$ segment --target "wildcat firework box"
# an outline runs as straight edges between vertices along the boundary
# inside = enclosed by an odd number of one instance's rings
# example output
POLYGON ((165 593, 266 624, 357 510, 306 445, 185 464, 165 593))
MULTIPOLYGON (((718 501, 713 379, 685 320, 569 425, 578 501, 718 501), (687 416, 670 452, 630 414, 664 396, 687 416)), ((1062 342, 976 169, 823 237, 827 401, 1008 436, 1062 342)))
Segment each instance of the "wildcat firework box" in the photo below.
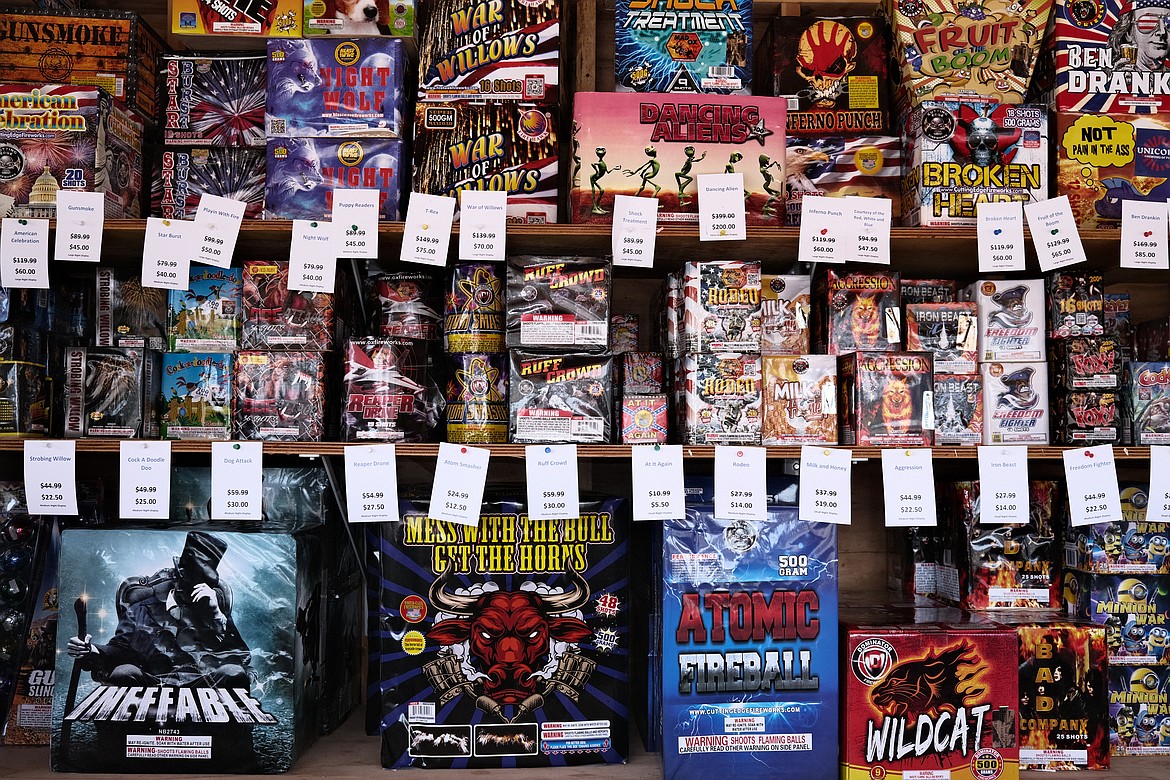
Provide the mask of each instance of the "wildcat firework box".
POLYGON ((1101 574, 1066 570, 1066 592, 1075 599, 1068 608, 1077 617, 1105 625, 1110 662, 1115 667, 1151 666, 1162 667, 1170 665, 1170 591, 1164 575, 1131 573, 1101 574))
POLYGON ((1165 725, 1170 708, 1170 667, 1153 668, 1147 667, 1127 667, 1114 665, 1109 671, 1109 688, 1110 750, 1112 755, 1132 755, 1137 756, 1170 755, 1170 725, 1165 725))
POLYGON ((976 302, 979 328, 979 361, 984 362, 1032 362, 1045 360, 1045 289, 1043 280, 976 281, 962 292, 962 299, 976 302))
POLYGON ((1134 362, 1126 363, 1122 381, 1122 399, 1125 424, 1131 427, 1133 443, 1139 445, 1158 445, 1170 443, 1170 363, 1160 362, 1134 362))
POLYGON ((213 0, 174 0, 169 4, 171 33, 178 35, 246 36, 255 37, 298 37, 302 35, 302 16, 304 0, 213 0))
POLYGON ((796 355, 807 354, 810 350, 809 324, 811 292, 811 278, 807 276, 763 274, 761 278, 761 352, 765 355, 796 355))
POLYGON ((912 351, 928 351, 934 354, 934 368, 935 372, 961 374, 972 373, 976 370, 978 335, 976 303, 971 302, 909 304, 905 308, 906 334, 906 349, 912 351))
POLYGON ((1042 446, 1049 444, 1050 424, 1049 393, 1046 362, 1031 363, 981 363, 980 368, 983 384, 984 432, 982 444, 1021 444, 1042 446))
POLYGON ((926 352, 852 352, 838 357, 838 382, 841 444, 864 446, 930 446, 934 444, 933 364, 931 354, 926 352))
POLYGON ((686 262, 683 271, 683 338, 685 351, 690 353, 709 352, 734 352, 759 353, 761 348, 762 319, 761 284, 761 264, 757 261, 731 261, 686 262))
POLYGON ((168 219, 193 220, 198 210, 198 205, 202 195, 208 194, 246 202, 244 219, 261 219, 264 207, 266 160, 266 149, 249 147, 201 147, 185 148, 163 147, 156 156, 151 179, 151 215, 168 219))
POLYGON ((762 360, 763 382, 763 410, 762 445, 780 445, 812 443, 834 444, 838 442, 837 419, 837 364, 832 355, 789 355, 785 356, 764 356, 762 360))
POLYGON ((974 446, 982 443, 982 432, 984 424, 984 413, 981 376, 977 374, 954 374, 934 373, 935 442, 937 446, 953 445, 974 446))
POLYGON ((814 277, 811 329, 812 344, 814 352, 838 355, 857 350, 878 350, 895 351, 901 348, 901 308, 899 278, 896 272, 845 273, 834 269, 827 269, 814 277))
POLYGON ((400 218, 399 203, 404 186, 409 188, 410 172, 403 141, 394 139, 270 138, 267 146, 264 213, 266 219, 290 219, 327 220, 332 218, 332 195, 335 190, 358 188, 379 190, 379 219, 391 222, 400 218))
POLYGON ((853 196, 884 198, 891 201, 891 220, 896 225, 900 219, 902 183, 902 143, 897 136, 833 137, 803 138, 790 136, 786 142, 786 175, 787 197, 784 204, 785 226, 799 226, 801 219, 801 201, 808 196, 848 197, 853 196))
POLYGON ((688 354, 683 359, 679 377, 683 390, 684 443, 691 444, 755 445, 760 443, 762 424, 762 390, 761 359, 759 355, 726 352, 688 354))
POLYGON ((187 145, 228 147, 265 145, 264 109, 265 58, 261 55, 213 55, 165 54, 162 60, 163 74, 163 108, 161 119, 163 142, 168 145, 187 145))

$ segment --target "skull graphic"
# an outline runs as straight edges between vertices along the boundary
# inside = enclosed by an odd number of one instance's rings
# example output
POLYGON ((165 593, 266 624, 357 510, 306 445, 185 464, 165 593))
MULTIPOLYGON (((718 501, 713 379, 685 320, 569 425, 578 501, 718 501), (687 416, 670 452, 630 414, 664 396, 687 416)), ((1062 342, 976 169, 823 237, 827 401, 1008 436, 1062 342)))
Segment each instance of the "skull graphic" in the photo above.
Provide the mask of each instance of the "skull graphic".
POLYGON ((1000 154, 999 129, 995 122, 989 117, 983 116, 977 118, 970 123, 966 141, 971 154, 972 161, 977 165, 983 167, 988 167, 998 163, 1000 154))
POLYGON ((796 60, 798 73, 809 83, 809 96, 816 106, 829 107, 846 91, 845 77, 856 68, 857 45, 851 31, 841 23, 826 19, 817 21, 804 31, 799 40, 796 60))

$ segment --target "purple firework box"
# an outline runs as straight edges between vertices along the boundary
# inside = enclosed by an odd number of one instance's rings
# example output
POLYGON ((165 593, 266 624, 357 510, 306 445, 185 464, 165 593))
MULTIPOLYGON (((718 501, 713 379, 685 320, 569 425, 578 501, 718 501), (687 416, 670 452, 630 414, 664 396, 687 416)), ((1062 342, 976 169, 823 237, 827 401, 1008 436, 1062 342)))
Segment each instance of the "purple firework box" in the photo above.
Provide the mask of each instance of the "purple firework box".
POLYGON ((164 144, 235 147, 240 146, 264 146, 266 139, 264 120, 265 112, 265 56, 256 54, 206 54, 197 56, 188 54, 168 54, 163 57, 162 131, 164 144))
POLYGON ((151 185, 151 215, 168 219, 193 219, 203 193, 242 201, 247 204, 244 215, 248 219, 259 219, 263 213, 265 188, 265 153, 263 148, 235 147, 174 148, 168 147, 163 149, 157 159, 151 185))
POLYGON ((380 190, 380 218, 389 221, 399 220, 399 203, 402 191, 409 188, 409 169, 403 142, 396 139, 270 138, 267 151, 264 218, 269 219, 331 219, 333 190, 357 188, 380 190))

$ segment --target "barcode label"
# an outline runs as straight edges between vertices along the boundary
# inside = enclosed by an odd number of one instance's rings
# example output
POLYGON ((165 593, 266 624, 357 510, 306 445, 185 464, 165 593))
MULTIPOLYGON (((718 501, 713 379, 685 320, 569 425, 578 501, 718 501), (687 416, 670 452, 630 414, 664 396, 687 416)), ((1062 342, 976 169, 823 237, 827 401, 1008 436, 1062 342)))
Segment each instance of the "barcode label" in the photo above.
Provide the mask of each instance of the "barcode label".
POLYGON ((575 440, 600 440, 604 435, 604 421, 602 418, 590 417, 583 417, 579 418, 574 418, 571 425, 571 437, 575 440))
POLYGON ((414 724, 434 724, 436 716, 436 704, 432 702, 410 702, 408 706, 408 720, 414 724))
POLYGON ((798 111, 800 108, 800 103, 799 98, 793 97, 788 97, 787 100, 787 111, 798 111))
POLYGON ((606 323, 602 322, 577 322, 576 343, 579 345, 604 345, 608 343, 608 329, 606 323))
POLYGON ((710 66, 708 69, 708 76, 712 78, 731 78, 735 76, 735 68, 732 66, 710 66))

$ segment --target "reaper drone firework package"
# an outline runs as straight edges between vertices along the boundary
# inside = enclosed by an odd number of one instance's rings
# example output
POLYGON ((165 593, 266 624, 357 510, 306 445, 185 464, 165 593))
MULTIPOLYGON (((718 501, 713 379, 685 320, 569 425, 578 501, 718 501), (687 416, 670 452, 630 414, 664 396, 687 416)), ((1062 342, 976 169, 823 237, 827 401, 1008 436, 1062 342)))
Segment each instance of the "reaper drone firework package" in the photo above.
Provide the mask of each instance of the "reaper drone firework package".
POLYGON ((342 436, 345 441, 419 442, 428 440, 443 414, 443 396, 430 378, 428 370, 427 342, 408 338, 370 337, 350 340, 346 344, 342 372, 342 436))

